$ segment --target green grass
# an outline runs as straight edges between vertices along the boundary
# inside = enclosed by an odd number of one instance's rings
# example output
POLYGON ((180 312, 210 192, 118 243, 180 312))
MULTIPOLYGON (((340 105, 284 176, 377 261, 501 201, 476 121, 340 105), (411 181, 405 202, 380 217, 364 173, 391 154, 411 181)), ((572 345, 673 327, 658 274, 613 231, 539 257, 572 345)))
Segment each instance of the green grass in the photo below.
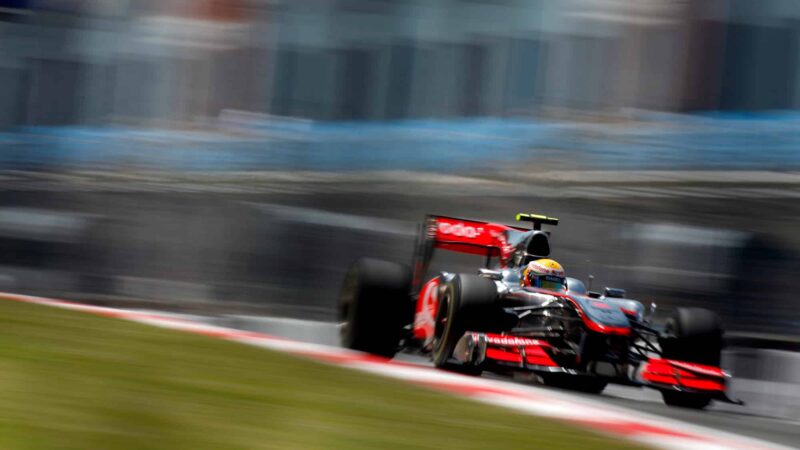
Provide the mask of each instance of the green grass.
POLYGON ((396 448, 633 448, 614 440, 549 420, 514 413, 371 375, 342 369, 286 355, 219 340, 53 308, 0 300, 0 449, 148 449, 367 448, 385 449, 396 448))

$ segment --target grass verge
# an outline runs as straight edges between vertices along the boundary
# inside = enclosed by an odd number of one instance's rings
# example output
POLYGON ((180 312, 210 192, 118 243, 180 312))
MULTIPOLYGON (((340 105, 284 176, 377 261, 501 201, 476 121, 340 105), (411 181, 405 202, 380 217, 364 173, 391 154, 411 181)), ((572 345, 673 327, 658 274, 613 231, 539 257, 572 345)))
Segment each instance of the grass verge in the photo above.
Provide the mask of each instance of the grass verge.
POLYGON ((506 448, 579 449, 635 448, 631 445, 557 422, 516 413, 412 386, 398 381, 321 364, 288 355, 204 337, 48 307, 0 300, 0 449, 186 449, 331 448, 506 448))

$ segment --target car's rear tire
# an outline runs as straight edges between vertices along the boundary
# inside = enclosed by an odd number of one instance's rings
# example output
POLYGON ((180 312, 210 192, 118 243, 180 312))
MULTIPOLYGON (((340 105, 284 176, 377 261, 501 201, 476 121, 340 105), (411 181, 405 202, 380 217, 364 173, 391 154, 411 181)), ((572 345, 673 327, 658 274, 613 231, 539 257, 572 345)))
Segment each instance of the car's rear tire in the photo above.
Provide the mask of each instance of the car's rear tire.
POLYGON ((465 365, 452 361, 452 354, 456 344, 466 331, 494 331, 498 326, 499 309, 497 305, 497 287, 492 280, 475 275, 461 274, 444 285, 440 297, 435 326, 433 346, 433 360, 435 367, 472 375, 478 375, 483 371, 479 366, 465 365))
POLYGON ((341 346, 391 358, 396 354, 404 326, 411 322, 413 314, 413 305, 409 298, 411 278, 411 270, 402 264, 369 258, 365 258, 357 261, 348 271, 345 277, 338 303, 338 314, 340 325, 341 346))
MULTIPOLYGON (((723 332, 720 319, 714 312, 700 308, 677 308, 672 316, 666 321, 664 333, 666 337, 660 341, 662 349, 662 356, 666 359, 681 361, 718 367, 721 361, 722 341, 723 332)), ((696 409, 704 408, 710 403, 711 398, 700 393, 693 393, 676 391, 662 390, 662 397, 667 405, 696 409)))

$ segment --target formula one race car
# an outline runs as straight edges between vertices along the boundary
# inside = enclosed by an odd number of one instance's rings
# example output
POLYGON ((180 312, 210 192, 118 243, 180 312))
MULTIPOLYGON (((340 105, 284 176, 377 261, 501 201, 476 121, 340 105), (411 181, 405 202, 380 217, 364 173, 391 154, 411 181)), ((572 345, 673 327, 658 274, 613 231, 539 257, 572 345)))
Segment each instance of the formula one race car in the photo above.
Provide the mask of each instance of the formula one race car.
POLYGON ((701 308, 677 308, 660 332, 652 324, 655 303, 648 309, 639 301, 625 298, 623 289, 606 288, 604 293, 588 291, 580 279, 565 277, 560 265, 550 258, 549 232, 542 231, 542 225, 557 225, 559 219, 531 214, 517 214, 517 220, 532 222, 532 229, 440 216, 428 216, 419 234, 411 267, 376 259, 360 259, 346 274, 338 306, 343 346, 391 358, 400 350, 420 352, 430 355, 436 367, 476 376, 485 370, 504 373, 526 371, 536 375, 544 384, 599 394, 609 382, 659 389, 668 405, 704 409, 712 399, 736 403, 725 394, 728 374, 719 368, 723 334, 717 314, 701 308), (486 265, 475 274, 440 273, 424 282, 435 248, 484 256, 486 265))

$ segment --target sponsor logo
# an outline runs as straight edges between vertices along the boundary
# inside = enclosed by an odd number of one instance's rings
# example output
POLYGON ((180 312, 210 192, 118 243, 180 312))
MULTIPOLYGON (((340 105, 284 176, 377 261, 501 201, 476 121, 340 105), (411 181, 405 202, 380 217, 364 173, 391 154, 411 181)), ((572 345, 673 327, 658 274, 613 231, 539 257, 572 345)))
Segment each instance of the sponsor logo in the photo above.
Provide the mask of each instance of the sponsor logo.
POLYGON ((440 222, 438 225, 438 232, 445 235, 450 235, 460 237, 464 237, 472 239, 476 238, 482 234, 485 228, 481 227, 475 227, 467 225, 463 223, 454 223, 440 222))
POLYGON ((529 264, 529 268, 538 274, 547 275, 551 275, 560 277, 564 277, 564 272, 560 265, 554 261, 550 260, 542 260, 540 261, 534 261, 529 264))
POLYGON ((511 257, 516 249, 513 246, 509 244, 505 234, 506 233, 490 230, 490 234, 496 241, 501 251, 501 260, 506 263, 511 257))
POLYGON ((428 344, 433 337, 435 326, 435 317, 438 307, 438 295, 439 279, 435 278, 424 285, 420 294, 418 301, 418 308, 415 316, 414 327, 415 336, 424 340, 428 344))
POLYGON ((487 335, 487 343, 492 345, 505 346, 536 346, 547 345, 541 341, 534 339, 524 338, 511 336, 507 336, 487 335))
POLYGON ((426 288, 422 295, 423 299, 422 309, 430 319, 430 322, 433 323, 433 318, 436 313, 438 305, 438 295, 437 295, 439 284, 439 279, 437 278, 427 283, 426 288))

